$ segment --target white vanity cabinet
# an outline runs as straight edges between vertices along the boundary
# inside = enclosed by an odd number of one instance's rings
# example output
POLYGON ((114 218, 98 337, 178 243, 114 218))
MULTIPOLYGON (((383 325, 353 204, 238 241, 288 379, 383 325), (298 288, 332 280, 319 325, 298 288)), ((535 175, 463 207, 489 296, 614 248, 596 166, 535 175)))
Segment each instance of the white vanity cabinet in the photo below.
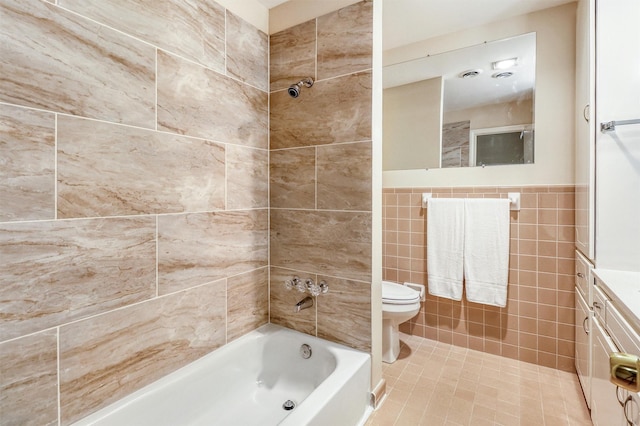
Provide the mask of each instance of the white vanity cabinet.
POLYGON ((610 354, 614 352, 623 352, 640 357, 640 336, 637 331, 640 327, 637 312, 640 301, 640 296, 634 295, 639 292, 640 274, 622 273, 596 269, 592 271, 594 276, 593 295, 593 317, 591 333, 592 343, 591 413, 593 425, 640 425, 640 394, 635 393, 619 388, 611 382, 610 354))
POLYGON ((610 380, 609 353, 623 352, 640 357, 640 266, 640 224, 637 213, 640 209, 640 169, 636 166, 640 160, 640 80, 637 73, 640 68, 640 25, 640 0, 578 0, 576 28, 575 191, 576 279, 576 368, 595 425, 640 425, 640 394, 617 388, 610 380), (585 273, 591 263, 597 266, 590 275, 585 273), (587 291, 580 275, 587 277, 587 291), (583 349, 588 344, 592 353, 583 349))

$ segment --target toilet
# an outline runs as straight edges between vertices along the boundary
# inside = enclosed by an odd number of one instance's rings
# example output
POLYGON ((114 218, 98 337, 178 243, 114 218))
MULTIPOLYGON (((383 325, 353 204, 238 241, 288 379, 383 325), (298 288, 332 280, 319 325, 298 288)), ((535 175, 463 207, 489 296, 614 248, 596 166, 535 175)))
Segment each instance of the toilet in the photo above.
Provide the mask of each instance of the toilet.
POLYGON ((420 309, 420 302, 425 300, 425 286, 420 284, 406 283, 403 285, 388 281, 382 281, 382 294, 383 326, 382 345, 383 351, 382 358, 383 362, 392 363, 396 361, 400 352, 399 331, 399 325, 417 315, 420 309))

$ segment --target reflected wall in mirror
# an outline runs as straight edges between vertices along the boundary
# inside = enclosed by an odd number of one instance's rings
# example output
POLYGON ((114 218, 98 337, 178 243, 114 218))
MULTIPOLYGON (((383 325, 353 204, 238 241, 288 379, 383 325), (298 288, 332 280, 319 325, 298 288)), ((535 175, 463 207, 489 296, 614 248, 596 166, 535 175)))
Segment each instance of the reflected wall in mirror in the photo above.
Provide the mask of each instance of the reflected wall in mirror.
POLYGON ((383 72, 384 89, 383 134, 383 170, 396 170, 534 163, 534 114, 536 46, 535 32, 386 66, 383 72))

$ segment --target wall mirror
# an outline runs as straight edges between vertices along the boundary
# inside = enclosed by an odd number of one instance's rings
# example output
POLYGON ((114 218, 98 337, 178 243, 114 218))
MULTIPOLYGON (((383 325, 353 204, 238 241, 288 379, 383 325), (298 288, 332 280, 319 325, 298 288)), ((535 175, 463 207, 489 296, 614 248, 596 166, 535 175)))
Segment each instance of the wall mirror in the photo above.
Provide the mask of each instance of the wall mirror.
POLYGON ((383 170, 401 170, 534 163, 534 118, 536 39, 535 32, 522 35, 386 66, 383 71, 383 119, 383 170))

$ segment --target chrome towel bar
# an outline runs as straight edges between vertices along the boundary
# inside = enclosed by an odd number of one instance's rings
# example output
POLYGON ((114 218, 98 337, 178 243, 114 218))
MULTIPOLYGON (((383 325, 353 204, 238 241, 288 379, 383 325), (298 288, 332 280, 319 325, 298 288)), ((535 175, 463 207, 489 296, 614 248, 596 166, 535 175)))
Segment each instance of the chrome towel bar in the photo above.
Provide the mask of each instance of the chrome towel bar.
POLYGON ((639 124, 640 124, 640 119, 632 119, 630 120, 623 120, 604 122, 601 123, 600 128, 601 132, 614 131, 615 131, 616 126, 626 125, 639 124))
MULTIPOLYGON (((520 202, 520 198, 521 194, 518 192, 509 192, 507 195, 510 202, 510 211, 520 211, 521 207, 520 202)), ((428 204, 428 200, 433 197, 433 193, 422 193, 421 198, 422 203, 422 207, 426 209, 428 204)))

